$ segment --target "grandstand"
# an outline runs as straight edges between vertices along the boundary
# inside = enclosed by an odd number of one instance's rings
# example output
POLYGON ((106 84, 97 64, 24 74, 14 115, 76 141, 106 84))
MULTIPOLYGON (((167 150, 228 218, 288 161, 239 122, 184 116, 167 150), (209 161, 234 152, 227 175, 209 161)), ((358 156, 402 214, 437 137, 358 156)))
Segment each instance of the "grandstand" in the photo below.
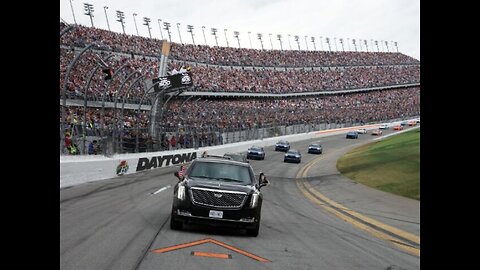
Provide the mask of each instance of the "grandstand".
POLYGON ((404 54, 393 52, 342 52, 244 49, 172 43, 168 55, 161 51, 167 41, 123 34, 78 25, 70 26, 60 22, 60 122, 61 154, 69 154, 64 144, 64 135, 67 131, 82 153, 86 153, 86 145, 93 140, 101 141, 104 154, 131 152, 155 151, 171 149, 170 140, 174 135, 178 143, 175 147, 192 148, 316 130, 332 126, 348 126, 416 116, 420 114, 420 62, 404 54), (179 69, 183 66, 192 66, 193 87, 184 91, 168 93, 161 96, 154 94, 152 80, 168 70, 179 69), (115 71, 114 79, 106 80, 102 70, 106 65, 115 71), (78 55, 78 60, 71 68, 66 79, 69 66, 78 55), (94 44, 93 48, 87 50, 88 44, 94 44))

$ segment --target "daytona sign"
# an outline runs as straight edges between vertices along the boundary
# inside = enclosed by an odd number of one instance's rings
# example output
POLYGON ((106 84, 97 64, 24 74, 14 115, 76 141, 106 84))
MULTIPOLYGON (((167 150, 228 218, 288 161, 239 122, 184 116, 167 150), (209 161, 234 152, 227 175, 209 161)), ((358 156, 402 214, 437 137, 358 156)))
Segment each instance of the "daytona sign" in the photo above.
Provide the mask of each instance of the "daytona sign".
POLYGON ((148 158, 139 158, 137 165, 136 172, 140 171, 155 168, 174 165, 192 161, 192 160, 197 158, 197 152, 191 152, 189 153, 178 154, 172 155, 159 156, 148 158))

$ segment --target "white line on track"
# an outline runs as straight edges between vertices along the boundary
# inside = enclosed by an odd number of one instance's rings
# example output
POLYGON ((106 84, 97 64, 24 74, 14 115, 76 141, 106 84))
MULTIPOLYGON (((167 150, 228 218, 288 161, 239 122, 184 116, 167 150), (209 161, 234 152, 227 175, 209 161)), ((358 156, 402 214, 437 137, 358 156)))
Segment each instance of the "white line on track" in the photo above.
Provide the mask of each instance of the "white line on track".
POLYGON ((150 195, 155 195, 171 187, 171 185, 167 185, 167 186, 161 188, 155 192, 150 195))

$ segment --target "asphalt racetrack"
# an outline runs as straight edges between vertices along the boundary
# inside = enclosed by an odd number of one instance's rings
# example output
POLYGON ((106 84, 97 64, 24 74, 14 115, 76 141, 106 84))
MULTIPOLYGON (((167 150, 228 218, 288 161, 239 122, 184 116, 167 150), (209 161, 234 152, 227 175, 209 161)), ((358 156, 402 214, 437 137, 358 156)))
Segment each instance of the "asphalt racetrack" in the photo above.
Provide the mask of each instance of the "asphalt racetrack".
MULTIPOLYGON (((256 174, 264 171, 271 184, 261 189, 264 197, 259 237, 248 237, 243 230, 193 225, 186 225, 182 231, 172 231, 169 226, 173 187, 178 180, 172 175, 178 168, 172 167, 153 170, 102 181, 84 184, 60 190, 60 269, 143 269, 212 269, 365 269, 420 269, 420 202, 378 191, 356 183, 340 175, 336 168, 336 160, 346 152, 375 138, 369 130, 369 134, 359 134, 359 139, 346 139, 344 134, 312 140, 291 143, 291 148, 302 152, 302 163, 283 163, 283 152, 275 152, 273 145, 266 148, 266 160, 250 160, 256 174), (323 155, 307 154, 308 143, 319 141, 323 145, 323 155)), ((395 132, 391 128, 384 131, 383 135, 395 132)))

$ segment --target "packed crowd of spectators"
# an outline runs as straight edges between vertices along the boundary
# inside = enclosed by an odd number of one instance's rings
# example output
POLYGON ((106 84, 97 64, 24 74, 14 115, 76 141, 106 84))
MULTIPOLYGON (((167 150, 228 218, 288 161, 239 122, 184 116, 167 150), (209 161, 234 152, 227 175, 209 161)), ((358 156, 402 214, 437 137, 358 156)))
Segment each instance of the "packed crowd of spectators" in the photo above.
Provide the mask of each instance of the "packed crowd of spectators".
MULTIPOLYGON (((338 52, 295 50, 266 50, 199 45, 172 43, 170 57, 177 60, 205 63, 214 65, 239 66, 254 66, 261 67, 265 66, 288 67, 346 66, 367 65, 371 66, 392 65, 420 65, 419 61, 403 54, 394 52, 375 52, 371 47, 370 52, 338 52)), ((162 41, 154 38, 148 38, 140 36, 122 34, 92 27, 78 25, 63 36, 60 41, 62 45, 83 47, 94 42, 100 43, 106 50, 152 56, 160 56, 162 41)), ((59 26, 62 30, 62 21, 59 26)))
MULTIPOLYGON (((134 55, 129 57, 118 55, 113 56, 105 62, 112 68, 114 72, 127 63, 129 66, 122 69, 116 79, 113 80, 106 93, 110 100, 115 96, 125 78, 133 72, 137 70, 140 74, 145 75, 145 79, 151 79, 157 77, 158 73, 158 61, 143 57, 134 55)), ((69 80, 67 84, 67 98, 82 98, 89 78, 91 73, 102 59, 106 57, 107 53, 86 52, 73 67, 70 73, 69 80)), ((87 92, 88 96, 102 97, 105 89, 108 83, 103 78, 107 75, 101 71, 105 67, 99 66, 93 77, 87 92)), ((61 48, 60 51, 60 95, 62 92, 66 71, 68 66, 75 57, 74 50, 61 48)), ((130 92, 129 97, 135 97, 140 98, 144 92, 144 87, 143 83, 136 83, 130 92)), ((133 82, 139 75, 135 75, 134 77, 127 81, 123 87, 122 93, 126 92, 133 82)), ((119 96, 123 96, 119 92, 119 96)))
POLYGON ((306 67, 329 66, 337 66, 380 65, 418 65, 419 61, 411 57, 398 53, 376 52, 337 52, 317 51, 295 50, 263 50, 255 49, 237 48, 184 44, 172 43, 171 50, 171 57, 177 60, 197 62, 216 65, 237 66, 254 66, 267 67, 271 66, 280 67, 306 67))
MULTIPOLYGON (((170 130, 175 130, 180 126, 200 128, 205 126, 214 127, 219 130, 234 130, 245 128, 262 127, 272 125, 291 125, 303 123, 343 122, 369 122, 418 115, 420 111, 420 87, 415 87, 391 90, 373 91, 340 95, 331 95, 319 97, 279 99, 230 99, 188 100, 181 109, 180 106, 184 101, 183 99, 173 100, 169 103, 169 108, 164 116, 164 125, 170 130)), ((124 110, 123 119, 119 109, 105 108, 104 121, 107 129, 113 129, 116 123, 118 128, 147 128, 150 120, 150 111, 144 110, 138 114, 136 110, 124 110)), ((71 125, 83 123, 84 113, 83 107, 71 107, 66 108, 66 122, 71 125)), ((98 130, 101 126, 101 108, 89 108, 87 110, 87 125, 98 130)), ((60 106, 60 121, 62 121, 62 110, 60 106)))
MULTIPOLYGON (((259 50, 172 44, 170 57, 177 61, 169 61, 168 70, 180 70, 182 61, 205 63, 210 65, 193 65, 192 70, 194 86, 192 90, 207 92, 286 93, 339 90, 408 84, 420 82, 420 61, 398 53, 298 51, 259 50), (335 66, 335 68, 311 68, 320 66, 335 66), (284 67, 301 67, 304 69, 288 69, 284 67), (235 68, 231 66, 243 66, 246 68, 235 68), (253 70, 246 66, 257 66, 253 70)), ((170 137, 162 133, 161 144, 164 149, 177 144, 183 147, 215 144, 222 141, 221 132, 275 126, 322 123, 369 122, 420 115, 420 87, 410 87, 387 90, 303 98, 273 99, 237 99, 219 98, 207 100, 192 99, 180 108, 185 98, 172 99, 161 123, 164 131, 170 132, 170 137)), ((158 76, 158 59, 149 56, 158 57, 161 49, 161 41, 137 36, 126 35, 89 27, 76 26, 61 38, 60 61, 60 95, 63 88, 66 70, 78 51, 73 49, 96 41, 109 51, 122 52, 129 56, 115 53, 106 63, 114 72, 127 65, 114 80, 106 81, 100 63, 110 52, 86 52, 72 69, 67 85, 66 97, 81 99, 86 94, 99 99, 105 94, 109 102, 118 94, 120 99, 135 80, 136 76, 125 83, 122 94, 117 92, 126 78, 136 70, 148 81, 158 76), (95 67, 99 67, 95 73, 89 88, 85 90, 88 78, 95 67)), ((88 107, 85 122, 89 133, 121 131, 120 136, 126 140, 140 136, 146 145, 153 142, 148 131, 151 116, 149 110, 138 111, 125 109, 123 117, 118 109, 105 108, 103 120, 100 108, 88 107)), ((84 107, 66 107, 66 123, 70 141, 75 135, 75 126, 84 126, 84 107)), ((136 84, 127 98, 138 100, 144 95, 145 88, 143 83, 136 84)), ((60 123, 63 118, 63 106, 60 110, 60 123)), ((61 23, 60 30, 66 26, 61 23)))
POLYGON ((343 90, 350 89, 365 88, 416 83, 420 81, 420 66, 356 67, 321 70, 290 70, 286 71, 267 69, 257 69, 253 70, 241 69, 198 66, 192 69, 193 79, 194 91, 219 92, 267 93, 282 94, 288 93, 343 90))
MULTIPOLYGON (((259 69, 255 70, 199 66, 192 68, 193 78, 193 91, 212 92, 276 93, 275 94, 300 92, 329 91, 416 83, 420 81, 420 66, 392 66, 358 67, 313 70, 309 69, 302 70, 294 69, 285 70, 259 69)), ((108 61, 110 66, 115 70, 126 64, 131 65, 121 70, 120 76, 112 81, 106 94, 110 101, 116 94, 125 78, 135 70, 144 75, 146 80, 155 78, 158 71, 158 61, 139 56, 128 57, 116 55, 108 61)), ((90 74, 98 64, 100 58, 104 58, 105 55, 88 52, 74 65, 67 86, 67 97, 72 98, 82 98, 90 74)), ((107 83, 104 79, 105 75, 100 67, 95 74, 86 94, 102 97, 107 83)), ((62 93, 65 73, 68 65, 74 58, 74 51, 61 48, 60 53, 60 93, 62 93)), ((139 99, 144 95, 143 83, 137 83, 127 97, 139 99)), ((122 93, 117 96, 122 97, 136 77, 125 82, 122 93)), ((172 70, 178 67, 177 63, 170 62, 168 70, 172 70)))
POLYGON ((187 101, 181 109, 182 100, 172 101, 164 120, 167 127, 174 128, 181 126, 202 128, 203 127, 213 127, 219 130, 237 130, 274 125, 290 125, 306 123, 323 123, 368 122, 399 118, 410 116, 419 115, 420 111, 420 87, 412 87, 400 89, 347 94, 343 95, 332 95, 319 97, 280 99, 219 99, 187 101))
MULTIPOLYGON (((162 44, 161 40, 139 36, 123 34, 96 28, 77 25, 65 34, 60 40, 61 45, 81 47, 85 47, 87 44, 96 43, 100 44, 103 49, 116 52, 132 53, 141 55, 152 56, 159 56, 161 52, 162 44)), ((62 22, 60 22, 60 27, 62 30, 62 22)))
MULTIPOLYGON (((142 110, 139 112, 135 110, 124 109, 122 117, 121 111, 121 107, 116 110, 112 108, 104 108, 104 125, 102 125, 102 108, 87 107, 86 116, 86 125, 84 125, 85 111, 83 106, 70 106, 66 108, 65 123, 70 130, 76 125, 85 126, 92 130, 99 130, 103 128, 106 130, 112 130, 116 127, 122 129, 122 128, 127 129, 133 128, 146 129, 150 121, 150 112, 142 110)), ((62 108, 60 105, 60 112, 59 117, 61 124, 63 119, 62 108)))

